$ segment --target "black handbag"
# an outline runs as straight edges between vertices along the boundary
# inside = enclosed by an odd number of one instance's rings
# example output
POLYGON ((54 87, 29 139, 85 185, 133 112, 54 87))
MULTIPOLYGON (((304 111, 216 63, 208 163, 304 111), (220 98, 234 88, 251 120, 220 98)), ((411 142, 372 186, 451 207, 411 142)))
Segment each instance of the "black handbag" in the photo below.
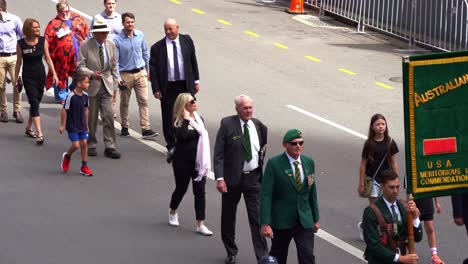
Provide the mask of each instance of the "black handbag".
POLYGON ((19 76, 16 84, 16 88, 18 92, 18 93, 22 93, 21 92, 23 88, 23 84, 21 76, 20 77, 19 76))

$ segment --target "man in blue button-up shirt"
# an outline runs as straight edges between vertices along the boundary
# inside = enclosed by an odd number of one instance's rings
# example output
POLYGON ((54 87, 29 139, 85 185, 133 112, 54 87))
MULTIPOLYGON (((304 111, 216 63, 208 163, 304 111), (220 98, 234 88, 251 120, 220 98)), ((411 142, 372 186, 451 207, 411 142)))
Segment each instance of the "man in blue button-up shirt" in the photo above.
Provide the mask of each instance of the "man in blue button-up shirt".
MULTIPOLYGON (((23 37, 22 28, 22 23, 19 17, 10 13, 7 13, 7 5, 6 0, 0 0, 0 122, 8 122, 7 107, 6 88, 5 81, 7 71, 14 85, 16 83, 15 74, 16 61, 17 59, 16 52, 17 40, 23 37)), ((13 116, 18 123, 22 123, 23 119, 21 115, 21 98, 20 94, 16 88, 13 88, 13 94, 14 108, 13 116)))
POLYGON ((117 54, 117 61, 119 85, 121 89, 121 97, 120 106, 121 122, 122 126, 121 135, 125 137, 129 136, 128 128, 129 126, 128 114, 129 108, 129 99, 131 95, 131 90, 134 88, 139 108, 140 118, 140 124, 142 131, 142 137, 147 138, 159 135, 151 130, 149 121, 148 98, 148 88, 149 54, 147 46, 144 38, 144 34, 140 31, 135 29, 135 16, 131 13, 124 13, 122 16, 122 22, 124 29, 113 39, 116 46, 117 54))

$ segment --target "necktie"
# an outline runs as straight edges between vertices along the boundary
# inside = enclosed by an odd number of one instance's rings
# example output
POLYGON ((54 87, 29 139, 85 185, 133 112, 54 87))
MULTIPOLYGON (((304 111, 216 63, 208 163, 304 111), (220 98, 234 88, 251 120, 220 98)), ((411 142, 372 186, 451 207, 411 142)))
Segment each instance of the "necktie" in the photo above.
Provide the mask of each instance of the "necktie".
POLYGON ((300 191, 302 187, 301 172, 300 174, 299 163, 300 165, 299 161, 294 161, 295 173, 295 181, 297 190, 300 191))
POLYGON ((399 223, 398 216, 395 209, 395 205, 391 205, 391 208, 393 217, 394 223, 399 223))
POLYGON ((251 146, 250 135, 247 123, 244 123, 244 124, 243 143, 246 150, 246 155, 245 160, 248 162, 252 160, 252 151, 251 146))
POLYGON ((101 69, 104 69, 104 50, 102 45, 100 45, 99 48, 99 53, 100 63, 101 69))
POLYGON ((176 42, 174 41, 172 41, 173 47, 174 70, 174 77, 175 81, 180 80, 180 76, 178 60, 177 49, 176 42))

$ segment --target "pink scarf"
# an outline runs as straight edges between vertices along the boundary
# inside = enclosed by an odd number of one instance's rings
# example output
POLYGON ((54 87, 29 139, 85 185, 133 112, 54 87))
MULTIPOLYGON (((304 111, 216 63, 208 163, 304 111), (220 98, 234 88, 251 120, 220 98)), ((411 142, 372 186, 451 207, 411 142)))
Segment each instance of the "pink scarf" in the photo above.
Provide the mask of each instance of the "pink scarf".
POLYGON ((210 146, 209 141, 208 133, 204 125, 203 121, 200 117, 197 112, 193 112, 195 119, 190 118, 190 125, 197 131, 200 136, 198 141, 196 157, 196 164, 195 168, 198 172, 198 174, 194 181, 202 181, 203 177, 207 177, 211 170, 210 146))

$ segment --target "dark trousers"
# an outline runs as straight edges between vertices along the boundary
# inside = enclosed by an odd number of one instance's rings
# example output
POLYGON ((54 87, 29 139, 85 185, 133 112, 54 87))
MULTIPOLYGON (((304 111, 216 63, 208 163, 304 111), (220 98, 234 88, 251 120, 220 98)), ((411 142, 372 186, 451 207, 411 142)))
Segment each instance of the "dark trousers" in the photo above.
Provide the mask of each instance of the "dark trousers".
POLYGON ((176 187, 172 195, 170 203, 170 209, 175 210, 177 209, 185 194, 188 188, 189 183, 192 179, 192 186, 194 197, 194 203, 196 218, 196 220, 205 220, 205 208, 206 204, 205 195, 205 190, 206 178, 204 178, 200 181, 193 181, 193 176, 197 173, 195 169, 195 161, 191 162, 187 162, 175 160, 173 162, 173 167, 176 187))
POLYGON ((30 107, 29 111, 30 117, 36 117, 40 116, 39 111, 39 106, 43 96, 44 91, 43 87, 40 88, 36 87, 32 87, 28 85, 25 84, 24 88, 28 98, 28 101, 30 105, 30 107))
POLYGON ((267 244, 265 238, 260 235, 259 214, 259 193, 261 185, 260 182, 260 171, 255 171, 246 175, 242 175, 239 185, 235 186, 227 186, 227 193, 222 193, 221 231, 221 236, 228 256, 237 256, 238 248, 235 242, 235 231, 237 206, 243 194, 248 216, 248 217, 254 249, 257 260, 263 256, 267 255, 268 251, 267 244))
POLYGON ((176 99, 179 94, 187 92, 186 84, 185 81, 178 81, 174 82, 168 82, 167 93, 162 97, 161 102, 162 121, 163 127, 163 132, 166 143, 166 146, 168 150, 174 147, 176 142, 175 131, 173 124, 174 123, 173 116, 173 110, 174 104, 176 99))
POLYGON ((280 229, 282 230, 273 229, 273 235, 272 244, 270 252, 270 255, 275 257, 278 261, 279 264, 287 264, 288 251, 291 239, 295 239, 294 240, 296 244, 298 259, 298 264, 315 264, 315 258, 313 250, 314 248, 314 238, 315 234, 313 229, 303 229, 299 223, 290 229, 280 229))

